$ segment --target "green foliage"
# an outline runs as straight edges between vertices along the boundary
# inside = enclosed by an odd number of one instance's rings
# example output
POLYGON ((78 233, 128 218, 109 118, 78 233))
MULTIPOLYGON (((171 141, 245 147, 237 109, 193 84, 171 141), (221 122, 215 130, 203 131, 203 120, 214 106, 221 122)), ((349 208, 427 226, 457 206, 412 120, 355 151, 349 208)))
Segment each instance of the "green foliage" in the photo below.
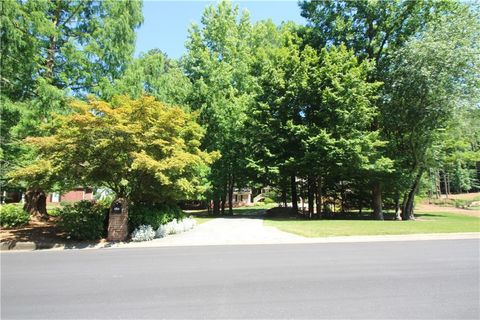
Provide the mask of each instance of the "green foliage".
POLYGON ((140 204, 130 206, 129 211, 129 228, 130 232, 136 228, 141 225, 150 225, 156 231, 160 225, 165 224, 175 219, 179 220, 185 217, 184 212, 177 206, 173 204, 152 205, 140 204))
POLYGON ((451 135, 444 134, 450 124, 457 125, 459 121, 453 121, 455 117, 470 109, 477 109, 480 96, 479 84, 480 66, 480 48, 477 41, 480 36, 480 25, 478 17, 465 8, 461 7, 451 14, 445 14, 427 28, 421 37, 412 38, 392 56, 391 69, 386 81, 384 101, 382 108, 382 123, 384 135, 390 140, 391 153, 397 156, 397 171, 411 178, 431 166, 438 166, 442 161, 442 147, 454 149, 461 148, 462 139, 456 139, 451 135), (452 137, 456 140, 452 144, 452 137))
POLYGON ((183 106, 187 106, 193 85, 175 60, 167 58, 166 54, 157 49, 143 54, 128 65, 122 77, 117 80, 109 87, 102 92, 102 97, 108 100, 115 95, 128 95, 129 97, 137 99, 146 94, 153 96, 159 101, 169 104, 183 106))
POLYGON ((106 81, 112 81, 121 75, 126 65, 132 58, 135 41, 135 30, 143 20, 141 12, 142 4, 138 1, 64 1, 24 1, 8 0, 2 2, 2 34, 1 61, 3 93, 11 97, 37 96, 43 101, 48 95, 44 90, 51 90, 50 87, 63 89, 67 88, 78 94, 90 90, 106 81))
POLYGON ((354 50, 357 56, 362 59, 370 59, 376 62, 378 68, 385 67, 382 60, 390 53, 395 51, 402 46, 408 39, 424 29, 428 22, 454 5, 452 1, 397 1, 393 0, 375 1, 351 1, 347 0, 329 1, 307 1, 303 0, 299 3, 301 10, 301 15, 308 20, 312 30, 306 33, 306 38, 317 47, 343 44, 354 50))
POLYGON ((263 203, 266 204, 272 204, 277 202, 273 199, 269 197, 265 197, 263 203))
POLYGON ((79 240, 95 240, 106 236, 107 229, 106 224, 108 217, 108 207, 106 207, 97 203, 89 201, 80 201, 73 204, 68 204, 61 208, 58 213, 59 218, 58 225, 69 237, 79 240))
POLYGON ((18 183, 12 183, 5 178, 8 173, 33 161, 36 157, 35 151, 21 143, 22 139, 28 136, 44 136, 50 134, 53 126, 52 113, 70 113, 69 104, 72 96, 83 97, 87 94, 100 92, 122 75, 128 63, 132 60, 135 44, 135 30, 143 20, 141 11, 142 3, 136 0, 120 1, 109 0, 103 1, 67 1, 5 0, 0 3, 2 19, 0 37, 0 83, 1 87, 0 102, 2 106, 2 137, 7 137, 1 147, 2 172, 0 178, 2 185, 11 188, 18 187, 18 183))
POLYGON ((30 220, 30 216, 27 212, 23 210, 22 206, 17 204, 6 204, 0 206, 0 223, 1 227, 6 228, 10 228, 23 225, 28 224, 29 220, 30 220))
POLYGON ((227 191, 231 193, 234 187, 240 187, 245 184, 246 168, 245 160, 247 133, 244 128, 248 108, 252 105, 255 92, 255 79, 250 74, 252 63, 253 51, 249 42, 251 31, 251 25, 248 12, 239 13, 238 6, 226 1, 222 1, 216 6, 208 6, 202 16, 202 25, 193 24, 190 29, 187 44, 188 52, 184 60, 184 65, 187 75, 193 84, 190 100, 191 109, 200 111, 199 121, 206 130, 205 136, 202 142, 207 151, 218 150, 222 156, 212 165, 210 180, 212 188, 209 197, 215 200, 216 205, 221 198, 225 199, 227 191))
POLYGON ((111 104, 93 99, 88 103, 77 101, 71 105, 74 113, 67 115, 58 115, 55 120, 58 126, 54 135, 43 137, 30 138, 26 140, 39 151, 40 157, 33 163, 14 172, 11 177, 46 186, 52 183, 60 184, 64 190, 79 185, 107 187, 121 197, 128 196, 131 200, 149 202, 185 199, 192 197, 204 191, 202 176, 208 169, 208 165, 216 157, 216 153, 207 153, 200 150, 200 140, 203 135, 203 130, 195 121, 195 115, 184 112, 181 108, 167 106, 151 97, 145 96, 135 101, 125 97, 117 97, 115 103, 111 104))

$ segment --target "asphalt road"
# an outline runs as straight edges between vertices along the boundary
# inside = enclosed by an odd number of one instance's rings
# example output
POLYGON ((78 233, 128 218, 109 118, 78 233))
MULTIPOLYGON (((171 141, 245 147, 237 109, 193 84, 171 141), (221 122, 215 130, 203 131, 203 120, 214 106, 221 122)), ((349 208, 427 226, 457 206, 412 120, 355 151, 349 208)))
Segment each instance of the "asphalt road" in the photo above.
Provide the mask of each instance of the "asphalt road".
POLYGON ((209 246, 55 251, 9 252, 1 254, 1 319, 34 318, 54 319, 81 318, 293 318, 341 318, 384 319, 389 318, 480 319, 479 240, 436 240, 428 241, 232 246, 209 246))

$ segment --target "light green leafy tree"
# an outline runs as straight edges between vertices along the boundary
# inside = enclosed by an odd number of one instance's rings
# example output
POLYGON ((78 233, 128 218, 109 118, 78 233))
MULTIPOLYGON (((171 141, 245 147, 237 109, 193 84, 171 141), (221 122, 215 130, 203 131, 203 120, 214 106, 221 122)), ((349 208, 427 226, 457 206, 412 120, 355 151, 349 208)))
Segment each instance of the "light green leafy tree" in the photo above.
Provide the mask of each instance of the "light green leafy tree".
POLYGON ((93 99, 86 102, 76 101, 72 103, 73 113, 66 115, 57 115, 54 120, 56 125, 52 135, 28 138, 27 142, 37 149, 39 156, 36 161, 11 173, 12 179, 46 190, 59 183, 63 189, 78 185, 109 188, 120 198, 125 198, 132 202, 149 204, 170 203, 182 199, 194 198, 205 191, 204 177, 208 172, 208 167, 217 155, 201 151, 200 146, 204 131, 195 120, 195 115, 186 112, 178 107, 168 106, 147 95, 135 101, 125 96, 118 96, 110 103, 93 99))

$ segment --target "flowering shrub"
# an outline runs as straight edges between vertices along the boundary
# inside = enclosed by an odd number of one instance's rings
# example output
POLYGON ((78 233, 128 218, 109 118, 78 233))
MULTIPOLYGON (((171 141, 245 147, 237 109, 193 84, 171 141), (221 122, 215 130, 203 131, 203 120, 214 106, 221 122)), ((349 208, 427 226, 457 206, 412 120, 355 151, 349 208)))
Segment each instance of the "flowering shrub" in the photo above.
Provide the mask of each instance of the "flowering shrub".
POLYGON ((168 236, 168 231, 166 225, 160 225, 158 229, 157 228, 155 237, 158 238, 162 238, 166 236, 167 234, 168 236))
POLYGON ((155 238, 156 234, 151 225, 141 225, 136 228, 132 234, 132 241, 138 242, 141 241, 149 241, 155 238))
POLYGON ((156 238, 160 238, 164 237, 169 234, 175 234, 190 230, 196 226, 196 220, 195 220, 191 218, 185 218, 181 220, 174 219, 166 224, 160 225, 156 232, 156 238))

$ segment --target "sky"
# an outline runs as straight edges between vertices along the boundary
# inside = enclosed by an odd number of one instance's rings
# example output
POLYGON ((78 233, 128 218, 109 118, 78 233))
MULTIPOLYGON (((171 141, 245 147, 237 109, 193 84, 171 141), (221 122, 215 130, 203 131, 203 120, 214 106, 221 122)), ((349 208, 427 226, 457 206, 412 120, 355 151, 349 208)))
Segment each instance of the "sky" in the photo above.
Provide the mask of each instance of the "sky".
MULTIPOLYGON (((200 23, 201 16, 205 7, 211 4, 215 4, 217 1, 176 1, 144 0, 143 12, 144 18, 144 23, 137 31, 137 35, 135 56, 137 56, 142 52, 146 52, 151 49, 157 48, 166 53, 170 58, 178 58, 186 52, 185 45, 188 34, 188 29, 192 22, 200 23)), ((241 10, 246 9, 249 11, 252 22, 271 18, 274 23, 278 24, 284 21, 293 21, 300 24, 305 24, 305 19, 300 16, 300 11, 297 0, 291 1, 233 1, 233 3, 238 5, 241 10)))

